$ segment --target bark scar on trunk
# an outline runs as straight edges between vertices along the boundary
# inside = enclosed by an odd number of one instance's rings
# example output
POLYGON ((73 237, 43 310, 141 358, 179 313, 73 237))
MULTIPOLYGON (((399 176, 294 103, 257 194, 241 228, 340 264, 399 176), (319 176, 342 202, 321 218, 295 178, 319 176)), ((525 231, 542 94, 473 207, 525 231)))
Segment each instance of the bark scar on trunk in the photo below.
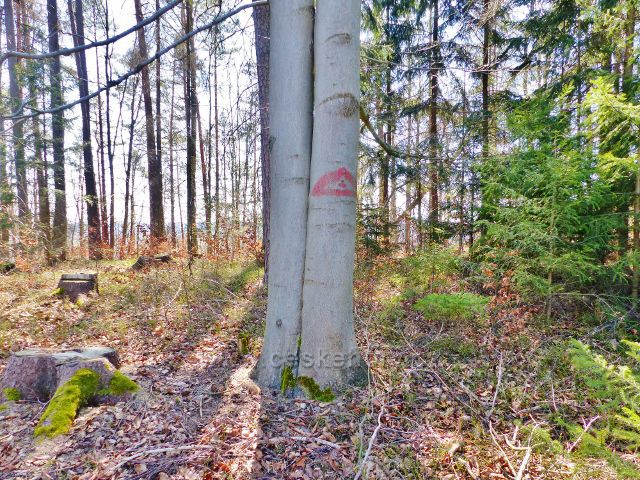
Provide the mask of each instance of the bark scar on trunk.
POLYGON ((338 101, 339 108, 337 110, 339 114, 345 117, 349 117, 353 115, 358 112, 360 107, 359 102, 353 94, 348 92, 338 93, 330 96, 318 103, 318 108, 327 103, 334 101, 338 101))
POLYGON ((333 42, 337 44, 342 45, 349 44, 352 40, 352 36, 348 33, 338 33, 333 35, 332 35, 326 39, 326 42, 333 42))

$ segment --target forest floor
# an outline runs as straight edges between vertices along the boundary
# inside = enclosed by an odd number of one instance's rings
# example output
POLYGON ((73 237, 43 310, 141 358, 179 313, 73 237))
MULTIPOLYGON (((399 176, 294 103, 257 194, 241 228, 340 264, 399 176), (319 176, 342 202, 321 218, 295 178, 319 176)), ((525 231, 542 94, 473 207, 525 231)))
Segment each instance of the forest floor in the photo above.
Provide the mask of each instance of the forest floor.
MULTIPOLYGON (((598 414, 582 396, 564 356, 566 338, 588 334, 584 326, 567 317, 550 321, 531 308, 516 307, 497 289, 489 304, 490 314, 465 319, 424 317, 403 292, 417 281, 401 260, 358 267, 356 274, 356 324, 361 350, 371 367, 371 386, 352 390, 328 405, 303 398, 285 398, 277 392, 261 391, 248 377, 260 351, 266 305, 261 269, 252 262, 217 262, 198 259, 190 272, 182 261, 136 273, 128 268, 134 261, 68 262, 51 269, 0 276, 0 375, 11 352, 31 347, 65 348, 86 345, 107 345, 118 349, 125 373, 141 385, 142 391, 128 402, 82 409, 69 435, 35 443, 32 433, 44 408, 44 404, 12 401, 0 415, 0 479, 245 479, 249 478, 492 479, 619 479, 620 461, 631 472, 637 456, 617 454, 616 459, 580 455, 577 446, 581 439, 562 436, 552 418, 561 414, 585 425, 598 414), (60 273, 98 271, 100 292, 74 304, 53 295, 60 273)), ((464 288, 455 278, 439 278, 438 291, 453 292, 464 288)))

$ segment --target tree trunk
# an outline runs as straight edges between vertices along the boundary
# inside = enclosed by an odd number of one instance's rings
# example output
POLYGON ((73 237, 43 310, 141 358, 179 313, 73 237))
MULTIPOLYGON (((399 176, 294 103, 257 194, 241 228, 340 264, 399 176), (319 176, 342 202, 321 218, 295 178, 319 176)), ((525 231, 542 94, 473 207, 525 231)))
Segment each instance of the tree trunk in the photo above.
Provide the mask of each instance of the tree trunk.
MULTIPOLYGON (((100 258, 100 246, 101 240, 100 223, 97 192, 94 171, 91 141, 90 110, 90 103, 88 99, 81 103, 82 124, 83 157, 84 163, 85 196, 87 212, 89 253, 90 258, 95 259, 100 258)), ((85 44, 82 0, 75 0, 75 13, 72 0, 68 0, 68 7, 75 47, 85 44)), ((80 98, 88 95, 88 77, 85 50, 75 53, 75 58, 78 75, 78 81, 80 98)))
POLYGON ((124 198, 125 202, 124 209, 124 217, 122 226, 121 247, 121 254, 124 254, 128 236, 130 204, 130 184, 133 162, 133 150, 134 134, 137 112, 135 100, 136 88, 137 90, 138 77, 136 77, 133 84, 131 103, 131 114, 129 128, 129 135, 128 152, 125 167, 125 193, 124 198))
MULTIPOLYGON (((8 217, 8 213, 10 206, 10 201, 4 201, 8 196, 10 191, 10 187, 7 180, 7 159, 6 136, 0 134, 0 255, 4 255, 4 246, 9 242, 8 217)), ((2 51, 2 32, 3 22, 0 20, 0 51, 2 51)), ((4 116, 0 120, 0 131, 4 131, 5 127, 4 116)), ((3 69, 0 69, 0 92, 3 88, 3 82, 2 75, 3 69)))
POLYGON ((268 265, 270 269, 268 280, 267 327, 261 356, 256 371, 258 381, 263 385, 276 387, 280 385, 283 368, 287 366, 295 370, 297 366, 298 344, 301 328, 302 291, 304 270, 311 149, 313 95, 312 88, 313 0, 272 0, 270 24, 272 34, 269 73, 270 94, 271 176, 271 209, 268 265))
MULTIPOLYGON (((410 210, 404 220, 404 249, 406 254, 410 253, 412 249, 411 232, 411 222, 412 216, 410 210)), ((406 175, 405 194, 405 208, 409 207, 412 201, 411 196, 412 187, 415 179, 409 174, 406 175)), ((408 153, 412 153, 412 137, 413 117, 411 114, 408 118, 407 133, 408 131, 407 149, 408 153)), ((411 90, 409 94, 411 97, 411 90)))
MULTIPOLYGON (((483 43, 482 47, 483 57, 483 63, 481 73, 482 107, 481 129, 482 147, 482 165, 486 164, 489 158, 490 146, 489 130, 490 126, 490 95, 489 91, 490 75, 491 68, 490 63, 490 48, 491 20, 489 17, 490 0, 483 0, 483 43)), ((473 245, 474 217, 473 219, 474 204, 476 196, 476 191, 481 192, 475 174, 471 189, 470 224, 470 244, 473 245)))
POLYGON ((302 318, 302 333, 299 374, 313 379, 321 386, 341 387, 366 380, 366 370, 357 348, 353 322, 353 274, 355 251, 356 202, 356 173, 359 144, 359 117, 360 73, 359 68, 360 2, 356 0, 319 0, 317 6, 314 49, 315 66, 314 91, 314 118, 310 182, 312 186, 309 201, 302 318))
MULTIPOLYGON (((159 188, 160 192, 155 193, 156 200, 160 199, 161 211, 155 214, 161 221, 161 235, 159 238, 165 239, 164 205, 162 173, 162 124, 161 120, 162 116, 161 105, 161 58, 155 61, 155 79, 156 125, 155 123, 156 133, 155 137, 156 141, 156 167, 160 176, 157 180, 159 187, 154 184, 154 188, 159 188)), ((157 18, 155 29, 156 52, 160 51, 161 45, 160 18, 157 18)), ((160 1, 156 0, 156 10, 160 10, 160 1)))
MULTIPOLYGON (((48 262, 51 258, 50 241, 51 238, 50 211, 48 189, 46 152, 44 138, 41 128, 41 117, 33 117, 33 124, 34 155, 36 164, 37 192, 38 206, 38 218, 37 222, 41 235, 41 243, 44 247, 45 252, 48 262)), ((31 77, 29 89, 30 95, 37 107, 37 89, 35 83, 35 78, 31 77)))
MULTIPOLYGON (((66 256, 67 230, 67 217, 66 188, 64 142, 65 129, 64 124, 64 112, 53 113, 51 119, 52 146, 53 154, 54 199, 54 212, 52 238, 52 256, 64 260, 66 256)), ((62 82, 60 57, 55 56, 49 60, 50 71, 50 99, 52 108, 63 104, 62 82)), ((47 0, 48 24, 48 47, 50 52, 59 50, 59 39, 60 25, 58 14, 57 0, 47 0)))
POLYGON ((429 114, 430 118, 429 135, 429 153, 430 159, 429 172, 430 182, 429 191, 430 195, 429 216, 430 236, 432 241, 439 218, 439 172, 438 149, 437 124, 437 104, 439 91, 438 82, 438 74, 441 67, 440 62, 439 31, 439 10, 438 0, 433 0, 432 9, 432 40, 431 51, 432 57, 430 75, 430 91, 429 114))
MULTIPOLYGON (((25 224, 29 215, 25 152, 23 122, 19 120, 13 120, 12 125, 12 138, 14 154, 14 160, 17 189, 18 214, 25 224)), ((18 62, 16 57, 8 57, 7 64, 9 75, 9 95, 11 100, 10 105, 12 112, 16 112, 22 107, 22 90, 20 86, 20 81, 18 77, 18 62)), ((13 7, 13 0, 4 0, 4 12, 7 46, 8 51, 15 51, 17 48, 16 31, 13 7)))
MULTIPOLYGON (((106 102, 106 123, 107 145, 107 150, 110 178, 109 213, 109 226, 108 239, 110 248, 114 249, 115 241, 115 189, 114 166, 114 149, 112 143, 111 128, 110 105, 110 90, 105 94, 106 102)), ((106 46, 104 61, 105 69, 105 75, 107 83, 111 80, 111 58, 109 52, 109 46, 106 46)), ((105 35, 109 38, 109 3, 105 1, 105 35)), ((116 124, 116 137, 117 135, 118 121, 116 124)))
POLYGON ((198 127, 199 147, 202 181, 203 192, 205 212, 205 239, 207 246, 207 252, 210 253, 211 243, 211 210, 210 193, 208 189, 207 163, 205 153, 205 141, 203 134, 202 124, 199 105, 199 101, 196 99, 196 114, 198 127))
MULTIPOLYGON (((156 150, 155 130, 148 65, 141 70, 142 91, 143 95, 145 116, 146 146, 148 166, 149 198, 150 230, 150 238, 152 248, 163 241, 165 235, 162 187, 162 170, 156 150)), ((137 34, 140 55, 143 59, 148 57, 148 52, 144 29, 138 29, 137 34)), ((135 12, 137 22, 141 22, 143 18, 141 0, 134 0, 135 12)))
MULTIPOLYGON (((101 227, 101 236, 104 242, 108 244, 109 240, 109 233, 107 213, 106 188, 105 153, 104 144, 103 112, 102 95, 97 96, 98 115, 97 119, 98 135, 98 149, 99 161, 98 172, 100 199, 101 227)), ((100 72, 100 64, 98 56, 96 54, 96 79, 98 84, 101 85, 100 72)))
MULTIPOLYGON (((185 110, 187 141, 187 166, 186 170, 187 178, 187 248, 190 259, 198 253, 198 247, 196 217, 196 151, 197 131, 196 106, 197 102, 196 98, 195 57, 193 37, 186 43, 187 51, 185 58, 185 110)), ((185 3, 185 34, 191 32, 193 25, 193 6, 190 0, 185 3)))
POLYGON ((253 9, 252 13, 254 24, 258 85, 258 98, 260 113, 261 163, 262 185, 263 248, 265 261, 265 282, 268 282, 269 268, 268 262, 270 246, 269 240, 270 223, 270 197, 271 188, 269 126, 269 79, 270 49, 269 44, 270 6, 261 6, 253 9))
POLYGON ((172 74, 171 95, 171 99, 169 123, 169 136, 168 140, 169 144, 169 161, 170 183, 170 207, 171 229, 171 242, 173 247, 176 247, 177 243, 175 217, 175 190, 174 167, 174 150, 173 146, 174 142, 174 121, 175 99, 176 67, 176 61, 174 57, 172 74))
MULTIPOLYGON (((213 96, 214 100, 214 114, 215 126, 214 128, 215 140, 215 219, 214 235, 217 245, 219 242, 219 232, 221 215, 220 214, 220 176, 219 133, 219 115, 218 92, 218 76, 217 53, 217 47, 214 56, 213 74, 214 88, 213 96)), ((217 45, 217 36, 216 38, 216 47, 217 45)))

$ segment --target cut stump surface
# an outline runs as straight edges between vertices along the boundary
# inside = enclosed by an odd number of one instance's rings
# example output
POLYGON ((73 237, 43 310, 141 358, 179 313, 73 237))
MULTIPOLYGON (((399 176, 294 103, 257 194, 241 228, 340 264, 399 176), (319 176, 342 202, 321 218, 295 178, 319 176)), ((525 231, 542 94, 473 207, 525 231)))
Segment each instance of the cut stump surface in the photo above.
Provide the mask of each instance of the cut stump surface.
POLYGON ((9 360, 0 384, 3 393, 6 389, 14 389, 20 392, 20 397, 25 400, 37 400, 43 402, 49 400, 59 386, 69 379, 78 370, 82 368, 88 368, 97 372, 107 385, 113 373, 120 365, 117 353, 114 349, 107 347, 87 347, 61 351, 37 350, 26 350, 14 353, 9 360))

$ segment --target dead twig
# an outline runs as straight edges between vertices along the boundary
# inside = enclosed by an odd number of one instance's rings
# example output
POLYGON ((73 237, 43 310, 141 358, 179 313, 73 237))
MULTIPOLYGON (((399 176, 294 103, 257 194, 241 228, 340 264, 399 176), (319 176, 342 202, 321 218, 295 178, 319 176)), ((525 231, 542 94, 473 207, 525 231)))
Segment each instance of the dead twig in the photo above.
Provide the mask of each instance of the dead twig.
POLYGON ((268 442, 270 444, 275 444, 286 441, 288 439, 299 441, 313 442, 333 448, 338 449, 342 448, 338 444, 319 438, 310 437, 306 436, 291 436, 289 437, 274 437, 269 439, 268 442))
POLYGON ((498 369, 497 380, 495 389, 492 401, 491 406, 486 415, 487 420, 489 420, 495 408, 497 398, 501 384, 502 380, 503 372, 503 356, 501 351, 500 354, 498 369))
POLYGON ((572 452, 577 446, 593 424, 600 418, 600 415, 596 415, 598 416, 591 418, 585 425, 583 421, 583 430, 576 440, 569 445, 567 449, 568 452, 572 452))
POLYGON ((370 455, 377 436, 382 424, 382 416, 384 412, 384 404, 382 404, 379 413, 378 418, 377 425, 372 435, 369 440, 368 447, 363 458, 361 463, 354 477, 354 480, 358 480, 361 476, 370 455))
POLYGON ((493 429, 492 423, 493 422, 489 421, 489 430, 493 443, 497 446, 503 457, 507 463, 511 472, 514 477, 517 475, 516 471, 511 462, 508 456, 502 447, 499 443, 496 435, 493 429))
POLYGON ((114 471, 116 471, 127 463, 143 456, 164 453, 169 453, 188 450, 203 450, 205 449, 212 450, 214 446, 208 445, 187 445, 183 446, 171 447, 166 447, 147 450, 139 452, 125 459, 119 463, 114 467, 114 471))

